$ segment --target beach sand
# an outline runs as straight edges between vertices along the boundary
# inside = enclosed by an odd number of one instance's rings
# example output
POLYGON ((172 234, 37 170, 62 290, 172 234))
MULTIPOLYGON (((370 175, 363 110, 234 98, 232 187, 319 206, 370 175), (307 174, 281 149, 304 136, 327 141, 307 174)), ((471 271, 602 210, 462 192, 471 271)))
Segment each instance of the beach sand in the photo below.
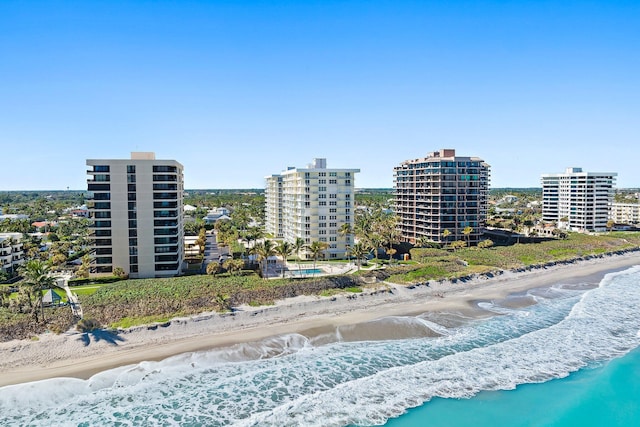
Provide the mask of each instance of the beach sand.
MULTIPOLYGON (((322 344, 321 336, 339 326, 356 325, 361 326, 346 329, 345 340, 398 338, 390 328, 377 328, 365 322, 392 316, 410 316, 423 313, 438 313, 457 312, 473 318, 488 314, 477 307, 477 302, 501 299, 535 288, 541 288, 559 284, 572 284, 587 283, 595 287, 606 273, 640 264, 640 252, 621 254, 517 273, 507 272, 492 278, 480 277, 464 282, 431 282, 427 285, 408 287, 384 283, 358 294, 343 294, 332 297, 303 296, 279 301, 274 306, 260 307, 239 306, 235 312, 226 314, 206 313, 188 318, 175 319, 167 324, 137 327, 115 333, 105 331, 89 334, 73 332, 57 335, 48 333, 40 336, 38 340, 16 340, 0 344, 0 386, 60 377, 88 378, 100 371, 148 360, 161 360, 174 355, 259 340, 282 334, 299 333, 318 340, 313 343, 322 344)), ((512 297, 510 303, 516 306, 531 304, 531 299, 512 297)))

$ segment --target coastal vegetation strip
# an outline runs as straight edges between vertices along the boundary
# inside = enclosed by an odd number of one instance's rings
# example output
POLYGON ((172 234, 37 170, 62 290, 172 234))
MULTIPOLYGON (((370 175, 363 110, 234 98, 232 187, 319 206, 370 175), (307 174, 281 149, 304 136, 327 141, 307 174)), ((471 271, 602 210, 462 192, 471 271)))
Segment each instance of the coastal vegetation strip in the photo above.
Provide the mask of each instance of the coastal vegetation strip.
MULTIPOLYGON (((122 328, 210 311, 225 312, 241 305, 268 305, 282 299, 303 295, 329 296, 339 292, 356 292, 372 283, 382 280, 409 285, 434 280, 454 279, 504 270, 515 270, 557 262, 640 248, 640 233, 613 233, 595 236, 570 233, 567 239, 487 248, 465 248, 454 251, 435 248, 415 248, 411 250, 412 261, 405 263, 378 261, 385 268, 366 271, 360 270, 358 274, 302 279, 282 279, 264 280, 254 273, 242 275, 194 276, 159 279, 124 280, 120 282, 71 288, 80 296, 86 318, 94 319, 104 326, 122 328)), ((0 307, 0 341, 29 337, 44 330, 42 325, 35 325, 29 314, 12 312, 8 306, 0 307)), ((56 332, 63 331, 73 323, 67 306, 48 310, 46 329, 56 332)))

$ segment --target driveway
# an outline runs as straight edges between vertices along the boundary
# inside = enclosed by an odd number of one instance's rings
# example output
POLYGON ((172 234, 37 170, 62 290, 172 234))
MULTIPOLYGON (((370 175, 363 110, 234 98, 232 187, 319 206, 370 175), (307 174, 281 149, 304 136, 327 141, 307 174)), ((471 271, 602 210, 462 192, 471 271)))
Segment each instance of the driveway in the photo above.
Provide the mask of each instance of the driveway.
POLYGON ((211 262, 218 262, 220 254, 220 250, 218 247, 216 237, 214 233, 210 233, 212 234, 207 234, 207 238, 205 246, 204 256, 201 271, 201 273, 206 274, 206 269, 207 265, 211 262))

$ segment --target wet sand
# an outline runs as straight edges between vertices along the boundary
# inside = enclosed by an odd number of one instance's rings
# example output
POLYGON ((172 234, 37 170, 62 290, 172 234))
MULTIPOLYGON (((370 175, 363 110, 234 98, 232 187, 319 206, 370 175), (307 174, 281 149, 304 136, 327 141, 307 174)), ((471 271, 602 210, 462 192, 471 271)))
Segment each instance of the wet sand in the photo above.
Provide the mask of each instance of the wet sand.
MULTIPOLYGON (((424 319, 445 323, 456 322, 455 316, 447 318, 447 312, 470 318, 484 317, 491 314, 477 307, 479 302, 501 300, 501 304, 516 307, 533 303, 524 293, 528 290, 562 284, 580 286, 596 286, 606 273, 621 270, 640 263, 640 252, 624 254, 518 273, 508 272, 492 278, 475 278, 464 283, 435 282, 412 288, 385 283, 359 294, 345 294, 332 297, 297 297, 277 302, 273 307, 240 307, 232 314, 205 313, 195 317, 175 319, 168 324, 138 327, 113 332, 103 331, 93 334, 70 332, 60 335, 42 334, 37 341, 23 340, 0 343, 0 386, 59 377, 87 378, 100 371, 147 360, 161 360, 178 354, 255 341, 282 334, 299 333, 310 337, 316 346, 331 341, 330 334, 339 327, 343 340, 382 339, 399 338, 393 329, 393 322, 371 322, 386 317, 423 315, 424 319)), ((438 331, 404 325, 402 336, 436 336, 438 331)))

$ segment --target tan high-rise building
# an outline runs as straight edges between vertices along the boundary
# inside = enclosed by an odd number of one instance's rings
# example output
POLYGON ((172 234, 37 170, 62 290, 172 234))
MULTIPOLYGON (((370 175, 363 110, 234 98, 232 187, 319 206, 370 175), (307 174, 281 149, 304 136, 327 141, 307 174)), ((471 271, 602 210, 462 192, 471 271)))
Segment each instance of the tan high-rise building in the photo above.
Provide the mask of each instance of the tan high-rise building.
POLYGON ((480 158, 456 156, 455 149, 443 149, 430 153, 426 157, 407 161, 394 168, 395 207, 403 240, 413 243, 422 238, 437 242, 464 240, 475 244, 484 230, 486 219, 488 196, 490 166, 480 158), (463 231, 468 226, 474 230, 468 235, 464 235, 463 231))
POLYGON ((326 159, 316 159, 306 168, 289 168, 281 173, 266 177, 266 231, 274 236, 293 243, 298 238, 303 238, 306 244, 316 241, 328 243, 327 257, 333 259, 346 257, 347 246, 353 243, 351 234, 339 232, 345 223, 352 227, 354 219, 354 190, 355 174, 361 171, 357 169, 332 169, 326 167, 326 159))
POLYGON ((582 232, 593 231, 605 231, 609 216, 610 205, 613 200, 614 188, 617 173, 583 172, 581 168, 567 168, 564 174, 548 174, 542 175, 543 199, 543 221, 556 222, 559 228, 582 232))
POLYGON ((614 202, 611 205, 610 219, 616 223, 634 225, 640 224, 640 204, 636 203, 618 203, 614 202))
POLYGON ((132 278, 141 278, 171 276, 179 274, 182 270, 184 254, 183 209, 183 166, 175 160, 158 160, 153 153, 139 153, 133 152, 130 159, 90 159, 85 162, 91 168, 86 172, 91 176, 88 180, 89 199, 87 204, 93 221, 92 230, 95 263, 92 267, 92 273, 112 273, 114 268, 120 267, 132 278))

